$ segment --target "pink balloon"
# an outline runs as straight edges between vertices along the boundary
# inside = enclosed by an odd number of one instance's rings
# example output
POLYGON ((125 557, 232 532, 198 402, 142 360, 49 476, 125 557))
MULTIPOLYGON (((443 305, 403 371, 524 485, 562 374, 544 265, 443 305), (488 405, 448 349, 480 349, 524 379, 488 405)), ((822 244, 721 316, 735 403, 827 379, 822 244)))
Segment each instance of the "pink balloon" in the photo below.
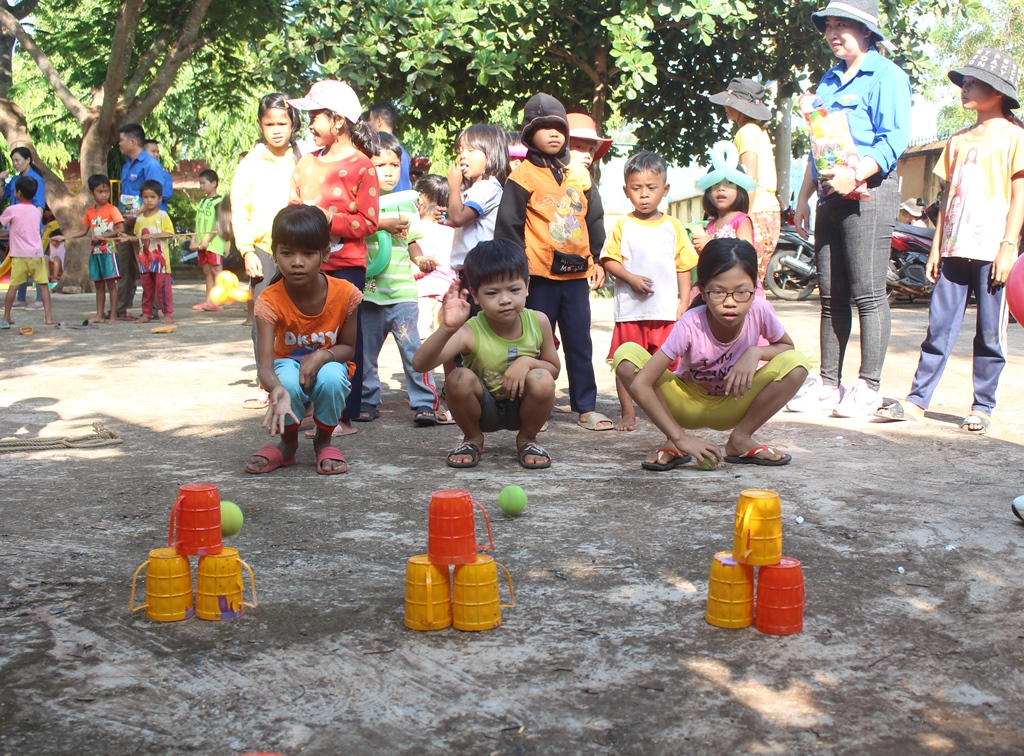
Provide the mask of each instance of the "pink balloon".
POLYGON ((1005 286, 1005 297, 1010 311, 1018 322, 1024 324, 1024 262, 1024 256, 1020 256, 1016 261, 1005 286))

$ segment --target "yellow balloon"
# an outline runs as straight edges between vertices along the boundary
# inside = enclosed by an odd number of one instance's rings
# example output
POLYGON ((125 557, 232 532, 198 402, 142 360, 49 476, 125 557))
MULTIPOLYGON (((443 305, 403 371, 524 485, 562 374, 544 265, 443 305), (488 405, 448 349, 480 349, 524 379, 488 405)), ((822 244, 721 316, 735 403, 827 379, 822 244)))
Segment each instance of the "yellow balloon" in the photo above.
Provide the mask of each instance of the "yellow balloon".
POLYGON ((230 291, 238 287, 239 281, 236 275, 230 271, 223 271, 216 276, 216 283, 222 287, 225 291, 230 291))
POLYGON ((239 287, 229 292, 228 293, 231 299, 236 302, 247 302, 251 297, 250 290, 239 287))
POLYGON ((209 295, 212 302, 218 305, 221 305, 225 303, 229 300, 229 295, 223 286, 218 284, 212 288, 209 295))

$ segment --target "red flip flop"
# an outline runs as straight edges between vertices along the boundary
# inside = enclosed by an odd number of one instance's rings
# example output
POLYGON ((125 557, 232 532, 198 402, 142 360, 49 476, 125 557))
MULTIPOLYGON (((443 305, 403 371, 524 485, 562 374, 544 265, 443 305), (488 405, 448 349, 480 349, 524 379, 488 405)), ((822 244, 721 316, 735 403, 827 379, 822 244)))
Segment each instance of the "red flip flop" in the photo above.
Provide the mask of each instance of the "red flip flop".
POLYGON ((691 455, 686 455, 679 453, 676 449, 668 448, 657 448, 657 460, 663 456, 668 457, 667 461, 663 463, 655 462, 642 462, 641 466, 643 469, 662 472, 672 470, 679 466, 687 464, 693 459, 691 455))
POLYGON ((289 467, 294 465, 295 461, 294 457, 286 460, 280 450, 275 446, 271 445, 266 445, 251 455, 265 458, 269 461, 265 467, 259 470, 250 470, 246 467, 246 472, 250 474, 262 474, 269 473, 282 467, 289 467))
POLYGON ((317 456, 317 473, 323 475, 332 475, 347 473, 347 463, 342 452, 335 447, 327 446, 322 449, 317 456), (341 468, 328 470, 323 468, 323 463, 328 460, 334 460, 344 462, 345 466, 341 468))
POLYGON ((765 466, 781 466, 789 464, 792 458, 791 455, 784 454, 778 459, 770 459, 758 457, 757 454, 763 451, 771 454, 775 454, 779 453, 771 447, 766 445, 760 445, 749 450, 744 454, 736 456, 725 456, 725 462, 735 464, 749 464, 765 466))

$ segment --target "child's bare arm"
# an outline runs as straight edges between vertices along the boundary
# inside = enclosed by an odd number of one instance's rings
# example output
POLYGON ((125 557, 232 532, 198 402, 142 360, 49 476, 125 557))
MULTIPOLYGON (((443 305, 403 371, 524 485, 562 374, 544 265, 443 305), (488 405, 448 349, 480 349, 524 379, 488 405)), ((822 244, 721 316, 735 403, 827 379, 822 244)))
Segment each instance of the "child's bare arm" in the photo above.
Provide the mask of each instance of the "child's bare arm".
POLYGON ((621 280, 629 286, 633 291, 639 295, 647 296, 653 293, 652 279, 636 274, 628 272, 620 261, 610 258, 604 258, 602 261, 605 270, 619 280, 621 280))
POLYGON ((437 268, 437 263, 435 259, 424 255, 421 248, 416 241, 414 241, 409 244, 408 252, 411 260, 423 273, 429 273, 437 268))
POLYGON ((450 169, 447 176, 450 194, 448 209, 448 216, 447 225, 458 228, 474 221, 478 216, 476 210, 465 205, 462 200, 462 188, 463 174, 457 165, 453 165, 450 169))
POLYGON ((677 271, 677 280, 679 292, 679 303, 676 316, 678 320, 682 315, 689 308, 692 288, 691 283, 691 271, 677 271))
POLYGON ((748 216, 740 224, 736 231, 736 237, 744 240, 752 244, 753 244, 753 229, 752 222, 748 216))
POLYGON ((466 353, 472 349, 475 343, 472 329, 465 325, 469 317, 470 307, 468 300, 468 291, 460 290, 458 281, 454 281, 443 299, 440 327, 421 345, 411 361, 416 372, 426 372, 453 358, 458 354, 466 353))
POLYGON ((502 385, 508 398, 515 399, 521 396, 524 392, 526 379, 530 371, 539 369, 549 372, 556 380, 560 371, 559 359, 555 347, 550 323, 543 313, 535 312, 542 334, 543 338, 539 357, 520 356, 509 365, 502 379, 502 385))
POLYGON ((263 428, 269 428, 271 436, 283 433, 288 422, 287 418, 291 416, 297 424, 300 420, 292 409, 288 392, 280 382, 273 368, 274 360, 274 325, 256 315, 258 366, 258 377, 261 385, 268 391, 269 404, 262 423, 263 428))
POLYGON ((751 390, 754 376, 761 361, 769 361, 779 354, 794 349, 794 343, 788 333, 784 333, 778 340, 766 346, 754 346, 747 349, 740 357, 730 370, 726 378, 725 389, 727 395, 731 393, 737 398, 742 398, 747 392, 751 390))
POLYGON ((698 464, 710 459, 716 463, 724 457, 724 453, 716 443, 700 437, 687 435, 675 420, 671 413, 660 399, 656 385, 671 363, 669 356, 659 349, 636 375, 628 389, 630 394, 651 420, 666 436, 671 443, 682 453, 696 457, 698 464))
POLYGON ((1019 238, 1024 217, 1024 174, 1017 174, 1012 178, 1011 189, 1010 208, 1007 216, 1000 248, 992 267, 991 279, 994 286, 1005 284, 1017 258, 1019 238))

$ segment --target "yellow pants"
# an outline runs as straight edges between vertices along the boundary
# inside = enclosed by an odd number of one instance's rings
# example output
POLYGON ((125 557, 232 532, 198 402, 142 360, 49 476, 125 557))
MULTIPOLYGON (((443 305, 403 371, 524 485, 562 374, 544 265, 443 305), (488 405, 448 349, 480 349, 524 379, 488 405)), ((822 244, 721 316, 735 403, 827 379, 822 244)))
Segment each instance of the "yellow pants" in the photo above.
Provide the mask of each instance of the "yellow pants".
MULTIPOLYGON (((810 371, 810 362, 800 351, 789 350, 776 356, 755 372, 751 390, 738 400, 732 396, 710 396, 705 389, 683 380, 667 369, 656 383, 656 388, 664 397, 667 407, 680 427, 686 429, 709 428, 722 431, 734 429, 746 414, 755 398, 772 382, 781 380, 796 368, 802 367, 810 371)), ((623 360, 632 363, 638 372, 650 360, 651 355, 639 344, 627 343, 619 347, 613 357, 613 371, 623 360)))

